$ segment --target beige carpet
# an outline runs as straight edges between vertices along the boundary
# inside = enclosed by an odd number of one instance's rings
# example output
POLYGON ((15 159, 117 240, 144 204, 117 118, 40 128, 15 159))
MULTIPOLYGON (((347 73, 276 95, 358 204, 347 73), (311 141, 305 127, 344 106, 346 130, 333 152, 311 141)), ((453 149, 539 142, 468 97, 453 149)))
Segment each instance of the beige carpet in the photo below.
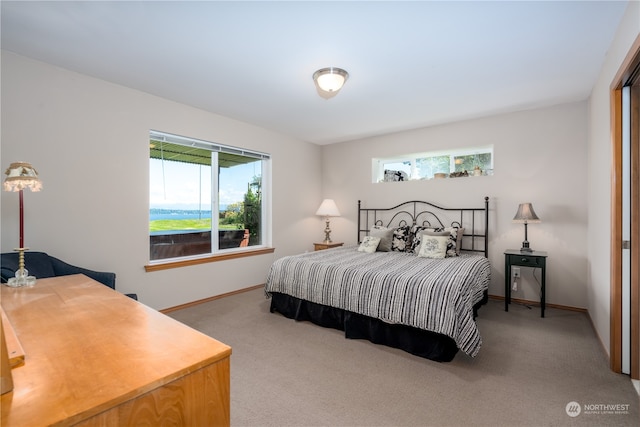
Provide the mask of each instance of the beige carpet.
POLYGON ((459 352, 451 363, 438 363, 366 341, 345 339, 340 331, 322 328, 307 322, 297 322, 269 312, 269 303, 262 290, 258 289, 172 312, 171 316, 231 346, 231 426, 592 426, 640 426, 639 398, 628 377, 610 372, 604 353, 585 314, 548 308, 542 320, 538 309, 514 304, 506 313, 502 302, 492 301, 481 309, 477 321, 484 341, 478 356, 473 359, 459 352))

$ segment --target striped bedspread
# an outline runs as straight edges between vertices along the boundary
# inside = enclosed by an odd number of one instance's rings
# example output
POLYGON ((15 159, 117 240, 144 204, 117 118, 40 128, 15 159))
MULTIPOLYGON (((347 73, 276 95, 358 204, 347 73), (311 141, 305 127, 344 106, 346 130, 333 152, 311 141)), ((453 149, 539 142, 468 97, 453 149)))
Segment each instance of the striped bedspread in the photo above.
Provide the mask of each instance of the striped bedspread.
POLYGON ((458 257, 439 259, 420 258, 413 254, 397 252, 385 252, 365 253, 357 251, 357 245, 325 250, 280 258, 273 263, 266 282, 266 293, 278 292, 316 303, 342 309, 393 323, 402 324, 450 336, 461 351, 473 357, 479 352, 482 340, 473 317, 473 305, 481 300, 488 287, 490 276, 490 263, 484 256, 462 254, 458 257))

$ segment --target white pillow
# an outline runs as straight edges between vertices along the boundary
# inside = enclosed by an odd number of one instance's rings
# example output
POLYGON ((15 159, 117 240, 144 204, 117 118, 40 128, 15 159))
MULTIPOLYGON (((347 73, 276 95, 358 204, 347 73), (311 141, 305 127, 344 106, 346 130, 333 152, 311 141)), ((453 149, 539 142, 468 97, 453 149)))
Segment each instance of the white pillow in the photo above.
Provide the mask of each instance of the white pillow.
POLYGON ((445 258, 447 251, 447 245, 450 238, 449 236, 431 236, 423 234, 419 252, 418 253, 418 257, 433 258, 445 258))
MULTIPOLYGON (((414 239, 414 247, 415 247, 414 251, 417 255, 420 251, 420 247, 422 243, 423 236, 445 236, 450 237, 450 231, 436 231, 432 228, 429 229, 420 230, 414 239)), ((449 248, 450 241, 449 240, 448 247, 449 248)))
POLYGON ((365 236, 363 240, 358 248, 358 251, 367 253, 371 253, 375 252, 381 239, 379 237, 365 236))

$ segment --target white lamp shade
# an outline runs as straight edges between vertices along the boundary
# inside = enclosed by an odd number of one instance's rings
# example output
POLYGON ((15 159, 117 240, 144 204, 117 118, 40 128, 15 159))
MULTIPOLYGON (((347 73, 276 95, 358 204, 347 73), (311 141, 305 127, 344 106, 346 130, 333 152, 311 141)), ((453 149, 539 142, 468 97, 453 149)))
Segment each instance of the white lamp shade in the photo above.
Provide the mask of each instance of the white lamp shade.
POLYGON ((333 199, 324 199, 317 211, 316 215, 320 216, 331 217, 336 217, 341 215, 333 199))
POLYGON ((321 69, 314 73, 313 78, 320 89, 326 92, 336 92, 341 89, 348 77, 348 73, 343 69, 332 67, 321 69))
POLYGON ((319 76, 317 80, 319 87, 323 90, 328 92, 332 92, 340 90, 344 83, 344 77, 340 75, 336 74, 326 74, 319 76))

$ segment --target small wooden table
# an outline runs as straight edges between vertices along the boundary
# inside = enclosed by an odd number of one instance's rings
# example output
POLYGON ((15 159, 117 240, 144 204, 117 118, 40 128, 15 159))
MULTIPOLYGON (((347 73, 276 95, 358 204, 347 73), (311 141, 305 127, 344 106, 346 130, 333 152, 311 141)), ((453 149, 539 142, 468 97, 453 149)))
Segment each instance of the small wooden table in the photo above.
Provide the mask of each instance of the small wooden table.
POLYGON ((1 286, 1 303, 25 352, 24 363, 12 369, 14 390, 1 396, 1 425, 5 427, 16 426, 57 425, 230 425, 230 347, 107 287, 83 275, 74 275, 38 280, 33 288, 12 288, 1 286))
POLYGON ((314 251, 322 250, 327 249, 343 246, 343 243, 338 243, 333 242, 329 243, 314 243, 314 251))

